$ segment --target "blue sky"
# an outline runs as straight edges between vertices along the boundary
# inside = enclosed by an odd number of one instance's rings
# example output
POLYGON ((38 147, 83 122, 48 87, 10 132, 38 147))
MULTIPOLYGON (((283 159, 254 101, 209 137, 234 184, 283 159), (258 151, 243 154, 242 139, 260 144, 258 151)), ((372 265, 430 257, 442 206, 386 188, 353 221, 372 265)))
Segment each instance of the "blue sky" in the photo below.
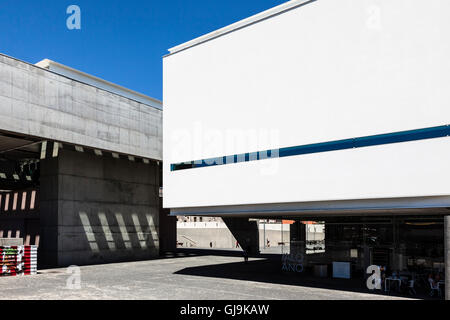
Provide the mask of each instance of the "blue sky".
POLYGON ((98 0, 0 0, 0 52, 34 64, 45 58, 56 61, 159 99, 162 99, 162 56, 167 54, 167 49, 224 26, 287 1, 284 0, 98 0), (81 30, 69 30, 66 26, 66 21, 69 16, 66 12, 67 7, 74 4, 81 8, 81 30))

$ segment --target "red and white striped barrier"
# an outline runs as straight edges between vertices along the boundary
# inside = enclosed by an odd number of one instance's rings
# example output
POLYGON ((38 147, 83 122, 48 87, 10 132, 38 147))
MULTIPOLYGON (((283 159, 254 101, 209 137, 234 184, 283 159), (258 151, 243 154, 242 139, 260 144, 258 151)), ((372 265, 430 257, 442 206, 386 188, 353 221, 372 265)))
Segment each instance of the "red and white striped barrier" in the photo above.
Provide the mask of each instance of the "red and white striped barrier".
POLYGON ((4 246, 0 248, 0 276, 9 276, 28 275, 37 274, 37 246, 4 246))

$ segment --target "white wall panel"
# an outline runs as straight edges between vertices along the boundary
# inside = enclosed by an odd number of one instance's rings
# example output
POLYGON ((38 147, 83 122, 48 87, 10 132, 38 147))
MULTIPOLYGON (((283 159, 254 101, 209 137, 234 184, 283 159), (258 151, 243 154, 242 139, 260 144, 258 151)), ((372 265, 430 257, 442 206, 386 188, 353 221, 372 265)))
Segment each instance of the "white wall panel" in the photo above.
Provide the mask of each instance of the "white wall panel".
POLYGON ((314 2, 165 57, 164 62, 164 199, 166 207, 178 207, 391 197, 441 195, 450 195, 449 177, 450 143, 448 138, 292 157, 280 159, 170 172, 170 163, 284 147, 450 124, 450 59, 450 0, 319 0, 314 2), (270 137, 227 143, 226 137, 231 134, 252 132, 269 133, 270 137), (279 167, 275 174, 262 174, 260 168, 263 162, 270 163, 277 162, 279 167))

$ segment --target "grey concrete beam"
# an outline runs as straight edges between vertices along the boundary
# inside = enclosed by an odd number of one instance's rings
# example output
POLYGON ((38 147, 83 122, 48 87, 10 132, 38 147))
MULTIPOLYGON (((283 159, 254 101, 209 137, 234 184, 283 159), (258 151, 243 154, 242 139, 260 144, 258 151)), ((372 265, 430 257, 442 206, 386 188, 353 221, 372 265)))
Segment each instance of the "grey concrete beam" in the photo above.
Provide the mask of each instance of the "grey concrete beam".
POLYGON ((352 216, 390 214, 407 214, 411 215, 416 214, 425 214, 444 215, 446 207, 450 207, 450 196, 432 196, 428 197, 420 197, 380 199, 343 200, 335 201, 296 202, 286 203, 274 203, 205 207, 171 208, 171 215, 176 216, 192 216, 196 215, 203 216, 236 217, 266 218, 269 217, 300 217, 307 218, 316 217, 335 216, 339 215, 346 216, 352 216))
POLYGON ((157 160, 162 160, 162 111, 156 108, 57 74, 27 63, 0 54, 0 130, 51 140, 157 160))

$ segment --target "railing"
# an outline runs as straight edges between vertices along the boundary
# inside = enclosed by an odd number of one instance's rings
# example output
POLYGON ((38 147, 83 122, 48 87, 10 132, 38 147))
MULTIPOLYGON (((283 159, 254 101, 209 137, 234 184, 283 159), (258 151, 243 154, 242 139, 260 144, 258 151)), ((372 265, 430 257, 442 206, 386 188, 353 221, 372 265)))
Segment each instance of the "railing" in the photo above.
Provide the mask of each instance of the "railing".
MULTIPOLYGON (((192 244, 193 244, 194 247, 197 246, 197 242, 191 239, 186 236, 182 235, 179 236, 187 240, 192 244)), ((181 242, 177 241, 177 243, 183 243, 181 242)))

